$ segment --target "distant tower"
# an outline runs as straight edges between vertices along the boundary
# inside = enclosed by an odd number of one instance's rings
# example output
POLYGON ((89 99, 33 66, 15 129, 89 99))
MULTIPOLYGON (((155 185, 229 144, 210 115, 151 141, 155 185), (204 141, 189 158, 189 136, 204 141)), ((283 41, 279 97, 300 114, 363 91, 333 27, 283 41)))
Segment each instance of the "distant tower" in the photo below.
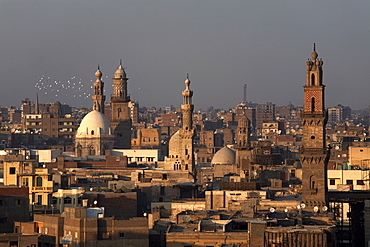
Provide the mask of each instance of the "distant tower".
POLYGON ((94 95, 92 96, 93 104, 93 110, 95 110, 99 111, 104 114, 104 108, 105 98, 106 98, 104 94, 104 82, 101 81, 102 73, 100 70, 99 65, 98 68, 96 72, 95 71, 96 80, 94 83, 94 95))
POLYGON ((37 93, 36 99, 35 108, 35 112, 33 113, 37 114, 40 114, 39 106, 39 102, 38 95, 37 93))
POLYGON ((110 120, 111 124, 115 137, 115 141, 114 148, 131 148, 131 121, 129 107, 130 98, 127 92, 127 83, 128 79, 121 63, 114 74, 113 81, 113 93, 111 97, 112 114, 110 120))
POLYGON ((243 88, 243 103, 246 104, 247 104, 247 85, 245 84, 243 88))
POLYGON ((193 121, 192 117, 194 109, 194 105, 192 104, 192 100, 193 92, 189 89, 190 81, 187 75, 185 82, 186 89, 182 91, 183 100, 183 104, 181 105, 182 115, 182 126, 171 138, 169 142, 169 154, 166 160, 166 164, 169 169, 180 170, 192 172, 194 168, 194 144, 195 130, 193 126, 193 121))
POLYGON ((327 165, 330 153, 330 149, 326 147, 325 134, 325 128, 327 121, 327 111, 325 110, 324 99, 325 99, 324 94, 325 85, 322 84, 323 74, 322 67, 323 61, 317 59, 318 55, 314 45, 314 50, 311 55, 312 59, 306 62, 307 67, 306 74, 306 84, 304 87, 304 108, 301 114, 301 119, 303 127, 303 146, 300 150, 300 159, 302 166, 302 200, 308 210, 312 210, 316 207, 321 211, 323 206, 327 206, 328 202, 327 193, 327 165))

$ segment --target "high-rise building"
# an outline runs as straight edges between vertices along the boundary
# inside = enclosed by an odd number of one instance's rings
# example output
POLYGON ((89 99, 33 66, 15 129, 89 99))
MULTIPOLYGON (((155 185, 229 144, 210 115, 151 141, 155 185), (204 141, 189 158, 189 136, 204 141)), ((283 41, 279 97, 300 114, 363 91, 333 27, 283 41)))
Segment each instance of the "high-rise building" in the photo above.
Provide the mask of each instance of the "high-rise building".
POLYGON ((265 122, 271 122, 275 121, 275 104, 271 103, 272 102, 268 102, 265 104, 259 104, 257 105, 256 116, 256 126, 257 130, 261 130, 262 128, 262 124, 265 122))
POLYGON ((307 67, 306 74, 306 84, 304 87, 304 108, 301 114, 301 119, 303 127, 303 146, 300 150, 300 159, 302 166, 302 200, 308 210, 320 211, 321 210, 325 211, 328 203, 327 190, 327 164, 330 154, 330 149, 326 146, 325 133, 325 128, 327 121, 327 112, 324 104, 325 98, 324 93, 325 85, 322 84, 323 76, 323 71, 322 69, 323 61, 319 59, 315 48, 311 55, 312 59, 306 62, 307 67))
POLYGON ((113 132, 115 137, 115 141, 114 148, 131 148, 131 117, 129 108, 130 98, 128 94, 127 84, 128 78, 126 77, 126 73, 121 63, 118 68, 114 74, 113 81, 113 93, 111 97, 111 116, 110 121, 113 132))

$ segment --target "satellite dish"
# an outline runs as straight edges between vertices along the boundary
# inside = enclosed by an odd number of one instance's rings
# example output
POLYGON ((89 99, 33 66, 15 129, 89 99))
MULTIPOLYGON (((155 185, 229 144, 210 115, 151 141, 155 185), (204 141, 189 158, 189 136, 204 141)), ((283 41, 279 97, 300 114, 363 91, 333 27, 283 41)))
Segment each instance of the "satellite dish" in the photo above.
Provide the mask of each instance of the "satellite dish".
POLYGON ((94 205, 95 206, 96 206, 98 202, 97 202, 95 199, 93 203, 94 205))
POLYGON ((300 205, 302 209, 303 209, 307 206, 303 203, 300 205))
POLYGON ((275 208, 273 207, 271 207, 270 210, 271 213, 274 213, 275 212, 275 208))
POLYGON ((329 209, 328 208, 327 206, 323 206, 322 209, 323 212, 325 212, 329 209))
POLYGON ((66 234, 68 235, 63 236, 62 240, 62 244, 64 245, 68 245, 72 242, 73 238, 71 234, 66 234))
POLYGON ((301 209, 301 205, 297 205, 297 209, 300 210, 301 209))
POLYGON ((316 206, 313 208, 314 212, 318 212, 319 211, 319 207, 316 206))
POLYGON ((284 208, 284 212, 287 213, 288 211, 287 207, 285 210, 284 208))
POLYGON ((185 222, 189 222, 191 220, 191 216, 189 215, 184 215, 182 218, 183 221, 185 222))

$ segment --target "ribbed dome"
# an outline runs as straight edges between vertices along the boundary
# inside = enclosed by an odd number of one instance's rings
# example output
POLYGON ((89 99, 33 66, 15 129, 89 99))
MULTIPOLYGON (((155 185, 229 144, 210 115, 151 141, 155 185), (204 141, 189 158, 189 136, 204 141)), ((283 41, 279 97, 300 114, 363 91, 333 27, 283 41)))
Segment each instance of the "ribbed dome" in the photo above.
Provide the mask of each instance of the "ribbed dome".
POLYGON ((101 111, 94 110, 87 114, 83 119, 78 129, 76 134, 77 136, 86 135, 92 136, 95 135, 111 135, 111 127, 109 122, 105 115, 100 112, 101 111))
POLYGON ((126 74, 124 70, 122 65, 120 65, 114 74, 114 78, 126 78, 126 74))
POLYGON ((211 163, 214 164, 235 164, 236 156, 235 152, 231 149, 227 147, 223 147, 223 148, 216 152, 213 158, 211 163))

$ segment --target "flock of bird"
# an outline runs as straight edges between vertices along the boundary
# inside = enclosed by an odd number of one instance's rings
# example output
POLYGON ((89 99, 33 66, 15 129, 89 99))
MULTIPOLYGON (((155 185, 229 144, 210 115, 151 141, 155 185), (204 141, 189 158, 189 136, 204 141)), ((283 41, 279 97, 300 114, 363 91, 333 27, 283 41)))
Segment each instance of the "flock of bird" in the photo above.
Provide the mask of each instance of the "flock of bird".
POLYGON ((38 93, 46 95, 57 98, 62 97, 63 99, 68 98, 78 98, 87 99, 91 97, 91 93, 93 86, 93 80, 90 80, 90 82, 87 86, 82 79, 76 79, 76 76, 72 76, 72 77, 65 81, 58 80, 54 80, 49 76, 42 75, 35 84, 35 89, 36 87, 38 93))

